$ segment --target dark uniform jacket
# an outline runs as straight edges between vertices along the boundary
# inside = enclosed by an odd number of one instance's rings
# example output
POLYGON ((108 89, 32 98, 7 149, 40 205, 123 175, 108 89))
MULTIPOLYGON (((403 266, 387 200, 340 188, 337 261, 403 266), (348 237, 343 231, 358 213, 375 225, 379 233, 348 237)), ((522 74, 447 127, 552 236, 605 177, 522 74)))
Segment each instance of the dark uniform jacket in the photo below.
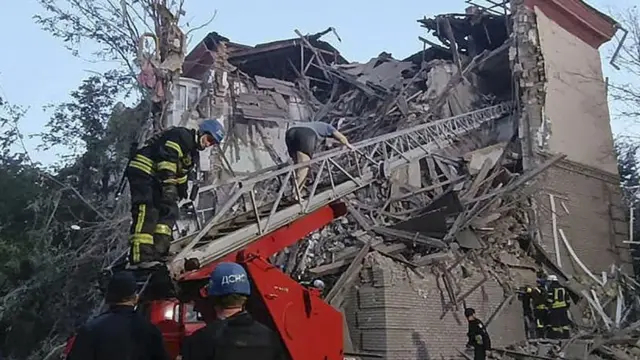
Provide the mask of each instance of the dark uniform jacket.
POLYGON ((468 332, 468 345, 472 346, 475 348, 480 348, 486 350, 491 350, 491 341, 487 331, 484 324, 478 318, 473 320, 469 321, 468 332))
POLYGON ((569 308, 570 304, 570 298, 565 288, 557 282, 552 282, 549 286, 547 298, 548 307, 551 309, 564 309, 569 308))
POLYGON ((541 310, 545 310, 547 307, 547 296, 546 292, 544 288, 538 286, 534 288, 530 287, 527 288, 527 292, 530 296, 532 301, 532 305, 534 309, 541 310))
POLYGON ((245 311, 224 320, 218 320, 198 330, 185 339, 182 348, 182 360, 234 360, 238 359, 257 360, 283 360, 287 359, 279 336, 270 329, 256 321, 245 311))
POLYGON ((162 336, 159 330, 136 312, 132 306, 114 306, 108 311, 89 322, 81 328, 76 336, 66 360, 170 360, 165 350, 162 336))
POLYGON ((163 185, 174 185, 178 186, 180 192, 186 192, 186 186, 188 173, 194 168, 194 164, 198 159, 198 152, 199 142, 198 135, 196 130, 183 127, 173 127, 157 134, 148 140, 141 149, 138 150, 131 161, 129 166, 140 170, 159 179, 163 185))

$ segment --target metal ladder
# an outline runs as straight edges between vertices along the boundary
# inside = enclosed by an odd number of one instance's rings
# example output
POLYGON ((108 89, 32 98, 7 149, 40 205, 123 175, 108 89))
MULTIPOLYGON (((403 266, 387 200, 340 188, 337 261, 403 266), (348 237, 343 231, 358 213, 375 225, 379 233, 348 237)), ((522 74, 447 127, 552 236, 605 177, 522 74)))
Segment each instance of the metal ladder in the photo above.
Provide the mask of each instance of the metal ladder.
POLYGON ((229 198, 217 211, 214 217, 197 233, 175 241, 171 249, 178 254, 166 265, 174 276, 184 271, 184 260, 196 257, 203 266, 241 249, 263 236, 301 217, 374 182, 382 177, 388 177, 395 170, 404 165, 425 157, 440 149, 451 145, 452 141, 482 126, 506 115, 512 111, 512 103, 502 103, 490 107, 386 134, 354 144, 355 152, 349 149, 325 152, 304 163, 276 168, 271 171, 253 174, 249 177, 235 179, 226 185, 233 189, 229 198), (285 201, 285 191, 297 191, 294 182, 296 170, 308 166, 318 167, 310 192, 299 201, 285 201), (261 204, 256 199, 256 195, 264 193, 270 189, 278 189, 275 199, 261 204), (249 199, 251 211, 236 215, 239 208, 244 209, 245 198, 249 199), (328 187, 324 190, 320 184, 322 179, 329 179, 328 187))

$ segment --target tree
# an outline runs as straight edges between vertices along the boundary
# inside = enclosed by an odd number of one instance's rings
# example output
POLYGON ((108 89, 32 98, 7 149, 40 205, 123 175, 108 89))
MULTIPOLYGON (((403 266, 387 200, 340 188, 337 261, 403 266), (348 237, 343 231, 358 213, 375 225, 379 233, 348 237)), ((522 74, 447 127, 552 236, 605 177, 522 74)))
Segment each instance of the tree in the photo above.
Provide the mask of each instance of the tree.
POLYGON ((81 323, 97 309, 101 296, 95 285, 101 270, 125 249, 129 219, 127 198, 116 200, 115 196, 129 153, 130 145, 143 139, 142 133, 149 127, 149 119, 162 120, 171 101, 170 96, 158 96, 154 89, 137 84, 136 73, 141 65, 150 64, 163 87, 167 90, 178 75, 184 48, 175 49, 173 39, 169 38, 167 29, 176 30, 184 1, 138 0, 129 3, 112 0, 39 0, 45 12, 34 17, 45 31, 60 39, 77 56, 86 56, 79 51, 80 44, 96 50, 89 55, 94 61, 108 61, 115 66, 102 74, 93 74, 83 81, 66 102, 52 106, 54 110, 45 132, 37 135, 43 141, 42 150, 64 145, 73 152, 54 168, 46 169, 33 161, 25 150, 17 125, 25 111, 0 100, 0 144, 4 145, 0 157, 0 184, 5 186, 0 198, 0 259, 5 265, 0 271, 0 344, 6 357, 21 359, 40 359, 58 345, 81 323), (146 50, 138 51, 138 41, 143 32, 153 32, 159 46, 154 57, 146 50), (122 102, 126 98, 135 106, 128 108, 122 102))
POLYGON ((640 78, 640 13, 638 6, 633 6, 617 16, 618 20, 626 31, 626 37, 612 60, 615 68, 624 71, 625 81, 618 83, 609 83, 610 97, 619 104, 619 115, 624 118, 633 119, 640 119, 640 85, 638 81, 640 78))
MULTIPOLYGON (((640 144, 627 138, 618 138, 615 142, 615 150, 618 161, 618 169, 621 181, 623 196, 623 201, 628 208, 633 208, 635 221, 632 229, 634 241, 640 241, 640 162, 638 155, 640 148, 640 144)), ((631 249, 632 253, 634 270, 636 277, 640 277, 640 246, 632 244, 631 249)), ((628 219, 630 221, 630 213, 627 213, 628 219)))
MULTIPOLYGON (((74 144, 85 149, 82 153, 54 172, 47 171, 32 162, 26 151, 16 152, 5 151, 0 159, 5 166, 0 170, 0 183, 6 186, 0 197, 0 222, 0 258, 6 266, 0 272, 2 283, 0 289, 0 339, 6 354, 21 359, 39 359, 84 321, 102 298, 95 285, 102 268, 120 254, 126 241, 126 231, 128 219, 126 204, 115 206, 112 196, 115 180, 121 169, 117 164, 125 162, 121 143, 129 141, 129 136, 121 133, 125 121, 132 127, 138 126, 123 112, 111 113, 117 91, 106 84, 111 82, 92 77, 84 81, 78 89, 72 93, 72 101, 58 106, 48 126, 51 130, 45 137, 48 146, 74 144)), ((0 117, 5 130, 0 140, 6 148, 12 146, 19 149, 22 136, 16 129, 23 111, 5 104, 5 115, 0 117)))
POLYGON ((71 93, 71 101, 56 106, 52 117, 46 125, 46 131, 39 135, 42 140, 41 148, 45 150, 61 145, 73 150, 72 154, 65 159, 64 168, 58 168, 58 177, 64 178, 64 182, 76 188, 82 194, 98 201, 105 201, 113 190, 115 178, 126 162, 129 145, 136 140, 136 135, 146 119, 143 115, 136 119, 127 119, 127 123, 121 125, 122 116, 114 116, 113 111, 122 87, 128 80, 117 71, 110 71, 101 76, 94 75, 83 81, 79 88, 71 93))

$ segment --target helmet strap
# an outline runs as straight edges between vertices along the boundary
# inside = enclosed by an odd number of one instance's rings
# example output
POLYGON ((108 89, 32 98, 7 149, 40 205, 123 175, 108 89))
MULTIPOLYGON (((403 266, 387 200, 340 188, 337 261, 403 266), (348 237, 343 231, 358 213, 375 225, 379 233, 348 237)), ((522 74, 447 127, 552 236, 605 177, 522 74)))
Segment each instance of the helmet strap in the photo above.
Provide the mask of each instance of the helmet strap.
POLYGON ((205 147, 203 146, 202 141, 202 137, 207 135, 205 134, 207 133, 201 133, 200 131, 196 131, 196 141, 198 150, 204 150, 205 147))

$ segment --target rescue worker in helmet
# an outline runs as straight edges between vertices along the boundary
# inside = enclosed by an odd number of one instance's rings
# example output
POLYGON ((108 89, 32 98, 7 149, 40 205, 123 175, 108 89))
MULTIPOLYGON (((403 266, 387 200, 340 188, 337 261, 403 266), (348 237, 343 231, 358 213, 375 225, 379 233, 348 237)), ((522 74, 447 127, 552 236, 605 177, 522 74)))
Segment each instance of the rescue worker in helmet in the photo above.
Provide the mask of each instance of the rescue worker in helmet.
POLYGON ((467 347, 473 348, 474 352, 474 360, 482 360, 486 359, 486 351, 491 349, 491 341, 489 335, 483 322, 476 318, 474 308, 465 308, 464 314, 468 321, 468 340, 467 347))
POLYGON ((287 358, 279 336, 270 329, 254 320, 245 309, 245 305, 251 293, 250 283, 246 272, 242 266, 236 263, 224 262, 217 265, 210 277, 207 299, 215 312, 216 319, 186 338, 181 349, 182 360, 234 360, 238 359, 273 360, 283 360, 287 358))
POLYGON ((533 315, 535 323, 535 338, 546 338, 546 330, 548 323, 547 292, 545 288, 545 284, 543 279, 536 279, 536 287, 533 288, 528 286, 525 291, 531 300, 531 305, 533 308, 533 315))
MULTIPOLYGON (((298 124, 288 129, 285 135, 285 141, 289 156, 296 164, 310 160, 313 156, 318 144, 319 140, 326 138, 333 138, 349 148, 353 150, 355 148, 349 143, 348 139, 333 126, 331 124, 323 122, 308 122, 298 124)), ((308 172, 308 167, 297 169, 296 178, 296 185, 301 192, 308 172)))
POLYGON ((168 255, 173 228, 179 216, 178 201, 188 197, 187 190, 188 175, 194 168, 199 156, 199 151, 220 144, 225 135, 222 124, 214 119, 202 121, 197 130, 183 127, 173 127, 157 134, 147 141, 134 155, 128 165, 126 174, 130 187, 132 224, 130 230, 130 245, 129 262, 130 266, 143 268, 155 266, 168 255))
POLYGON ((532 303, 530 287, 528 286, 523 286, 517 291, 519 300, 521 300, 524 318, 525 333, 526 333, 528 338, 535 338, 535 321, 532 309, 532 303))
POLYGON ((570 338, 570 320, 568 315, 568 311, 570 304, 570 298, 565 288, 560 284, 556 275, 549 275, 547 279, 548 285, 548 289, 547 302, 549 310, 549 321, 550 329, 548 337, 552 339, 566 339, 570 338))

